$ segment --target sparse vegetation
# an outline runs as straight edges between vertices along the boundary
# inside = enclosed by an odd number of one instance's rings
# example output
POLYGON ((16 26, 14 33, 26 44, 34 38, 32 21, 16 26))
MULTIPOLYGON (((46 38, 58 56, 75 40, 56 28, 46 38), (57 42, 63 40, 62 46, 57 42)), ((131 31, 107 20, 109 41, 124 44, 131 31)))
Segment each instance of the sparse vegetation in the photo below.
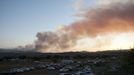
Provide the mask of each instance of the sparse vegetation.
MULTIPOLYGON (((27 66, 35 66, 35 68, 41 65, 47 65, 51 63, 59 64, 61 65, 61 61, 65 59, 68 60, 73 60, 74 62, 75 63, 69 66, 77 67, 78 70, 82 68, 84 66, 89 66, 91 67, 94 74, 97 75, 129 75, 133 75, 134 73, 134 59, 133 61, 134 53, 134 49, 131 49, 131 51, 109 51, 92 53, 84 52, 78 52, 60 53, 49 53, 41 54, 43 53, 35 54, 24 54, 11 56, 12 55, 2 56, 0 59, 0 64, 3 64, 1 65, 0 66, 0 72, 8 70, 12 68, 19 68, 27 66)), ((56 70, 60 70, 59 69, 52 71, 56 74, 53 75, 58 75, 59 72, 56 70)), ((37 71, 40 72, 45 73, 42 69, 37 69, 41 71, 37 71)), ((51 75, 51 73, 47 75, 51 75)), ((31 72, 28 73, 32 73, 32 70, 31 72)), ((50 69, 52 68, 51 66, 50 69)), ((35 71, 34 69, 33 72, 35 71)), ((48 73, 47 71, 46 72, 47 73, 48 73)))
POLYGON ((128 74, 129 75, 133 75, 134 73, 134 49, 130 49, 132 50, 129 52, 123 56, 122 55, 121 62, 121 66, 122 66, 120 71, 124 73, 124 75, 128 74))

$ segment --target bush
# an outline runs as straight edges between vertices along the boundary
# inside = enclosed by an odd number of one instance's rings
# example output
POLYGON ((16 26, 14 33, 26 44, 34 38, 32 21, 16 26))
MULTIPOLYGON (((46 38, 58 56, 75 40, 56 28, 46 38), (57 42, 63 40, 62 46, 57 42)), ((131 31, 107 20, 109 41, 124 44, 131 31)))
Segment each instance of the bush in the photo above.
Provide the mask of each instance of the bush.
POLYGON ((121 59, 121 66, 122 66, 121 70, 127 74, 131 74, 129 75, 134 74, 134 49, 131 49, 131 51, 124 55, 121 59))

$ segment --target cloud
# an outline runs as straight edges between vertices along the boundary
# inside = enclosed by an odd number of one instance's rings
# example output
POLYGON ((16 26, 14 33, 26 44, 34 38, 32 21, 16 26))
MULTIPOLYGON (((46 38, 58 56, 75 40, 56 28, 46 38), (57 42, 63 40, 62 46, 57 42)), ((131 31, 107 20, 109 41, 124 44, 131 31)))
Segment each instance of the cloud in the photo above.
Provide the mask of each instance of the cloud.
POLYGON ((128 2, 134 2, 133 0, 96 0, 96 3, 100 5, 108 5, 114 3, 124 3, 124 4, 128 2))
POLYGON ((85 0, 74 0, 73 6, 75 10, 79 11, 84 8, 85 0))

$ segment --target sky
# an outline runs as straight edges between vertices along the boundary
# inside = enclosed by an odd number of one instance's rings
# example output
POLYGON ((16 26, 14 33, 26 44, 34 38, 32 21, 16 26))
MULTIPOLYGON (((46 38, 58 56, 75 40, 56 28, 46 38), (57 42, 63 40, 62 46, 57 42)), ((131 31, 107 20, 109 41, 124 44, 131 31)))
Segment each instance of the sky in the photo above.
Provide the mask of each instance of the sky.
MULTIPOLYGON (((77 5, 79 5, 79 3, 78 1, 77 3, 73 0, 56 0, 58 1, 50 0, 0 0, 0 35, 0 48, 12 48, 17 47, 17 46, 26 44, 31 43, 36 39, 35 35, 37 32, 46 31, 51 31, 57 28, 58 26, 68 24, 75 20, 76 19, 74 15, 79 8, 79 6, 77 9, 77 5), (76 7, 72 4, 74 4, 76 3, 76 7)), ((92 1, 88 3, 91 4, 94 2, 92 1)))
POLYGON ((76 51, 87 50, 85 51, 91 50, 95 51, 98 50, 119 49, 125 49, 130 48, 134 46, 134 25, 133 21, 134 17, 133 12, 134 12, 134 8, 132 8, 134 5, 134 1, 130 0, 0 0, 0 48, 17 48, 19 45, 19 48, 28 49, 35 49, 40 50, 43 52, 63 52, 72 50, 76 51))
POLYGON ((0 47, 3 48, 10 48, 15 47, 19 45, 23 45, 28 43, 32 43, 35 38, 35 34, 40 31, 47 31, 57 29, 55 28, 59 26, 57 25, 67 24, 71 22, 72 22, 74 17, 72 16, 75 11, 71 6, 71 5, 73 1, 69 0, 60 0, 56 1, 52 0, 0 0, 0 36, 0 47))

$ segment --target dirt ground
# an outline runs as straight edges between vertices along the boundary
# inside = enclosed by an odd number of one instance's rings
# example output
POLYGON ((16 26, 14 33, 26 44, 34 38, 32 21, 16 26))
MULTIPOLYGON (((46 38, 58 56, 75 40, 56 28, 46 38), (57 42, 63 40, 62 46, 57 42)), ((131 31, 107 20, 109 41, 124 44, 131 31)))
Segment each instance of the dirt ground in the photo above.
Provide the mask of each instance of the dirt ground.
POLYGON ((43 69, 39 69, 41 70, 34 70, 29 72, 19 73, 14 75, 59 75, 59 74, 58 70, 50 71, 43 69))

